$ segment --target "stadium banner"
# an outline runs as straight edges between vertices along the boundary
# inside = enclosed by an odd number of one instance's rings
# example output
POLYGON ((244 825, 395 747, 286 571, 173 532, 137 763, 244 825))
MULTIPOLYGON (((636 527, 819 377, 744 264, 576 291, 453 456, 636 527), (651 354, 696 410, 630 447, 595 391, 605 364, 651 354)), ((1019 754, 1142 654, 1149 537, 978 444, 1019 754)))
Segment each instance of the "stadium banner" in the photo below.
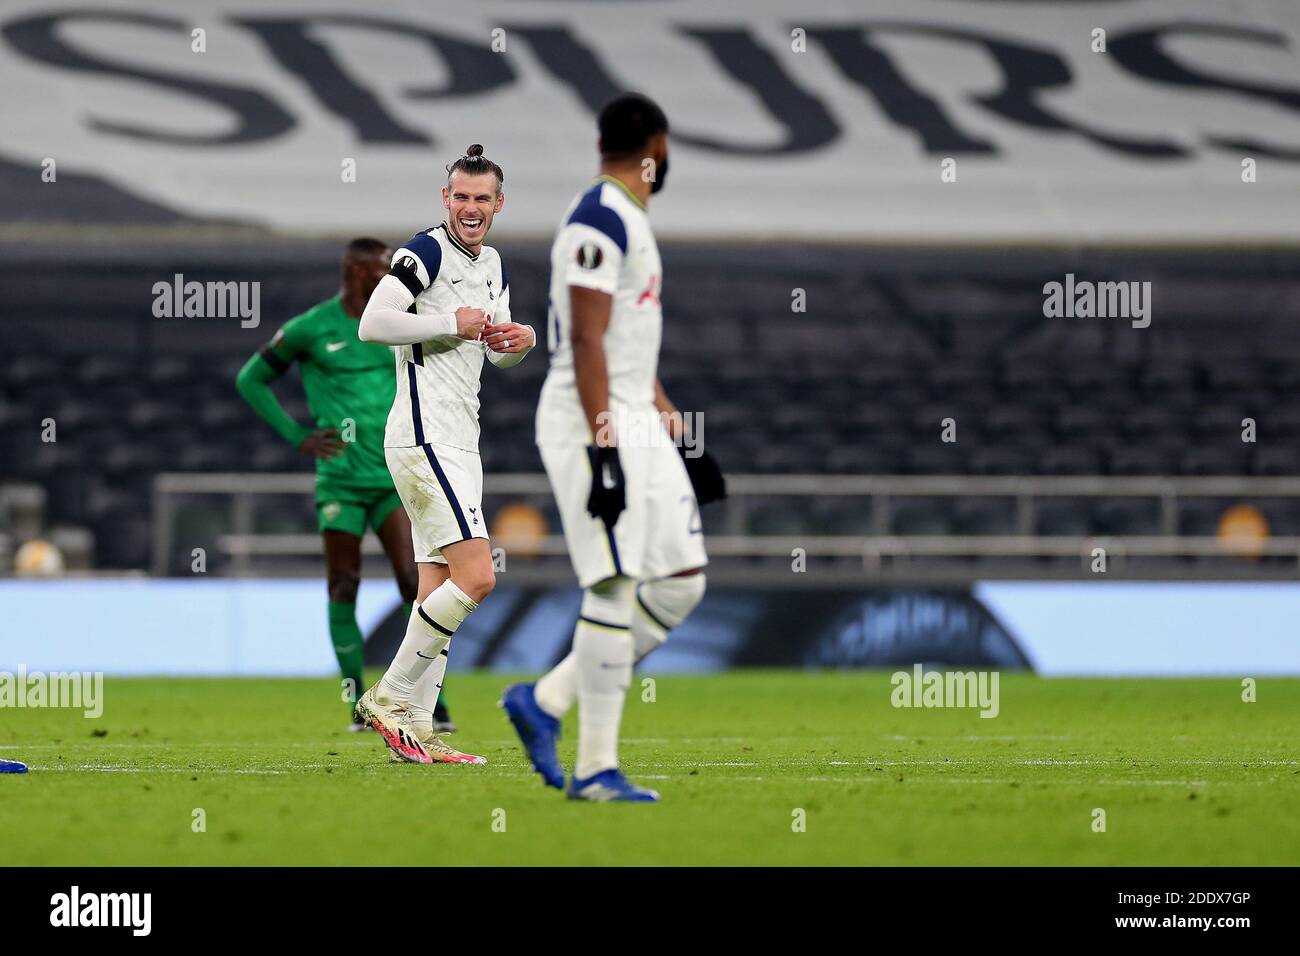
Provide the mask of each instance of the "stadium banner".
POLYGON ((0 146, 0 224, 239 223, 295 235, 373 232, 392 240, 439 221, 443 167, 476 142, 506 170, 506 202, 495 235, 503 240, 550 236, 567 204, 595 171, 594 113, 613 93, 635 87, 661 100, 673 124, 672 179, 653 207, 661 238, 1074 242, 1300 240, 1293 200, 1300 181, 1300 5, 1283 0, 1170 0, 1106 3, 1025 3, 1018 0, 807 0, 623 2, 505 0, 451 7, 407 0, 366 7, 340 0, 196 0, 181 7, 157 0, 110 3, 12 2, 0 12, 0 117, 10 134, 0 146))
MULTIPOLYGON (((1300 675, 1300 643, 1294 640, 1294 622, 1300 619, 1300 583, 985 582, 968 589, 909 588, 769 591, 715 589, 646 665, 655 673, 711 672, 749 666, 824 668, 905 667, 916 663, 987 669, 1030 670, 1046 676, 1219 676, 1300 675)), ((38 582, 0 580, 5 622, 0 637, 0 671, 97 672, 120 675, 329 676, 336 668, 326 630, 322 583, 310 580, 68 580, 38 582), (93 627, 85 621, 84 608, 95 608, 93 627)), ((566 653, 581 597, 579 589, 531 589, 502 584, 457 633, 451 670, 477 668, 512 673, 542 672, 566 653)), ((362 586, 357 607, 369 665, 386 665, 400 639, 407 612, 391 582, 376 580, 362 586)))

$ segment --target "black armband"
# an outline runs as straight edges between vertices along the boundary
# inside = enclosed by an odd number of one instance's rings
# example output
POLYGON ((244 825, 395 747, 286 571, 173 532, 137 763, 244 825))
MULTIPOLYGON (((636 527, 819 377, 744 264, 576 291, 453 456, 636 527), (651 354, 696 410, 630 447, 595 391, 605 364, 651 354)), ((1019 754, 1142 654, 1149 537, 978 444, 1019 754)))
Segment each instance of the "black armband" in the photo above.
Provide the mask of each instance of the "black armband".
POLYGON ((390 268, 389 274, 397 278, 414 297, 418 297, 424 290, 416 269, 416 261, 413 256, 404 256, 390 268))
POLYGON ((288 370, 290 364, 274 352, 274 349, 268 345, 261 350, 259 354, 266 363, 270 366, 277 376, 282 375, 288 370))

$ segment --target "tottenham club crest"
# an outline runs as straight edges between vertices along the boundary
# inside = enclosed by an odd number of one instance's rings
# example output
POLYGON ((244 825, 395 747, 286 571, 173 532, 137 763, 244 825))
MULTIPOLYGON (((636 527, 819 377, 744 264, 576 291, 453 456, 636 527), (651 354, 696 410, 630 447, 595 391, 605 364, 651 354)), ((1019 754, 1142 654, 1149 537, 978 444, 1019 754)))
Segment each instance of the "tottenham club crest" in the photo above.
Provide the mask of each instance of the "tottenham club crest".
POLYGON ((603 260, 603 252, 597 244, 589 242, 581 245, 577 250, 576 261, 583 269, 594 270, 600 266, 603 260))

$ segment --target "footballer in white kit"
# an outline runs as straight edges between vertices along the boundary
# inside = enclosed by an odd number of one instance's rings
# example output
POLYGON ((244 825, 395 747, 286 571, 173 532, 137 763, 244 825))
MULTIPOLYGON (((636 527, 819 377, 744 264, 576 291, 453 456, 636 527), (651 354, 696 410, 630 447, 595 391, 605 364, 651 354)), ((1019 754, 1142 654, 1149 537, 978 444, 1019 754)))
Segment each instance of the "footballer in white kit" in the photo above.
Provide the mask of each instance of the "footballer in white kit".
POLYGON ((696 447, 684 452, 683 421, 658 382, 657 367, 662 328, 662 264, 645 206, 650 194, 661 189, 667 170, 667 120, 655 103, 640 95, 624 95, 606 106, 599 117, 601 174, 569 205, 552 247, 547 337, 551 363, 536 413, 536 440, 559 509, 568 551, 584 594, 571 654, 535 683, 509 686, 501 699, 536 769, 550 786, 563 787, 563 771, 554 752, 560 717, 577 701, 579 705, 578 755, 568 793, 573 799, 655 801, 657 793, 630 783, 618 767, 617 742, 623 704, 633 665, 660 644, 703 598, 707 563, 698 504, 725 496, 724 481, 712 459, 696 447))
POLYGON ((495 579, 481 504, 483 478, 479 450, 478 394, 484 359, 503 369, 519 363, 535 343, 533 329, 510 320, 508 274, 498 253, 483 242, 504 200, 502 170, 476 144, 448 168, 448 182, 442 191, 447 220, 416 235, 393 253, 390 270, 375 289, 360 321, 359 338, 394 346, 397 391, 386 424, 385 457, 396 488, 410 519, 419 586, 405 636, 384 677, 358 700, 357 716, 378 730, 397 760, 421 763, 487 763, 484 758, 451 749, 423 718, 436 704, 455 631, 493 588, 495 579))

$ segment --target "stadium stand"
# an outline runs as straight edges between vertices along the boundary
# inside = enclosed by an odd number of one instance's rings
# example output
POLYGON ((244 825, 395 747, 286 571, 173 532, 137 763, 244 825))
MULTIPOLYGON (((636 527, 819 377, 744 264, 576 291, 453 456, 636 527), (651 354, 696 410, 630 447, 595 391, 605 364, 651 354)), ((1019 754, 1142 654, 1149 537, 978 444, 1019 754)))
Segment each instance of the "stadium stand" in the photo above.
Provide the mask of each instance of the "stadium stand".
MULTIPOLYGON (((671 245, 665 249, 668 283, 662 377, 681 408, 703 412, 707 444, 732 472, 890 475, 1295 475, 1300 421, 1295 315, 1300 283, 1282 254, 1144 254, 1128 263, 1121 253, 1093 254, 806 249, 774 261, 768 247, 671 245), (1128 336, 1126 319, 1044 319, 1041 286, 1069 272, 1154 280, 1159 291, 1152 328, 1128 336), (1242 442, 1244 418, 1255 419, 1258 441, 1242 442), (793 289, 806 292, 807 312, 791 311, 793 289), (957 441, 940 441, 943 420, 954 419, 957 441)), ((234 249, 111 247, 67 264, 44 249, 15 250, 0 267, 9 355, 0 384, 0 453, 4 477, 47 490, 47 524, 92 528, 98 567, 142 567, 148 562, 150 483, 158 472, 307 472, 308 464, 251 414, 232 387, 237 368, 285 320, 335 289, 336 244, 263 244, 234 249), (223 273, 262 283, 260 326, 242 329, 238 319, 155 319, 149 289, 160 274, 203 280, 217 258, 223 273), (55 421, 58 441, 42 442, 42 421, 55 421)), ((541 471, 532 439, 533 411, 547 361, 540 353, 507 375, 488 371, 482 392, 483 456, 487 473, 541 471)), ((890 532, 900 534, 1000 534, 1015 529, 1015 510, 1005 500, 914 498, 893 508, 890 532)), ((1158 531, 1160 516, 1151 501, 1064 498, 1037 508, 1039 534, 1149 534, 1158 531)), ((870 528, 861 502, 828 498, 804 515, 776 505, 748 509, 746 531, 770 534, 870 528)), ((547 262, 544 247, 505 245, 518 316, 542 329, 547 262)), ((259 528, 300 527, 309 501, 262 501, 259 528)), ((1201 501, 1180 505, 1180 532, 1211 533, 1222 509, 1201 501)), ((1273 533, 1292 533, 1299 524, 1293 500, 1260 502, 1273 533)), ((305 422, 307 410, 293 373, 278 387, 288 410, 305 422)))

